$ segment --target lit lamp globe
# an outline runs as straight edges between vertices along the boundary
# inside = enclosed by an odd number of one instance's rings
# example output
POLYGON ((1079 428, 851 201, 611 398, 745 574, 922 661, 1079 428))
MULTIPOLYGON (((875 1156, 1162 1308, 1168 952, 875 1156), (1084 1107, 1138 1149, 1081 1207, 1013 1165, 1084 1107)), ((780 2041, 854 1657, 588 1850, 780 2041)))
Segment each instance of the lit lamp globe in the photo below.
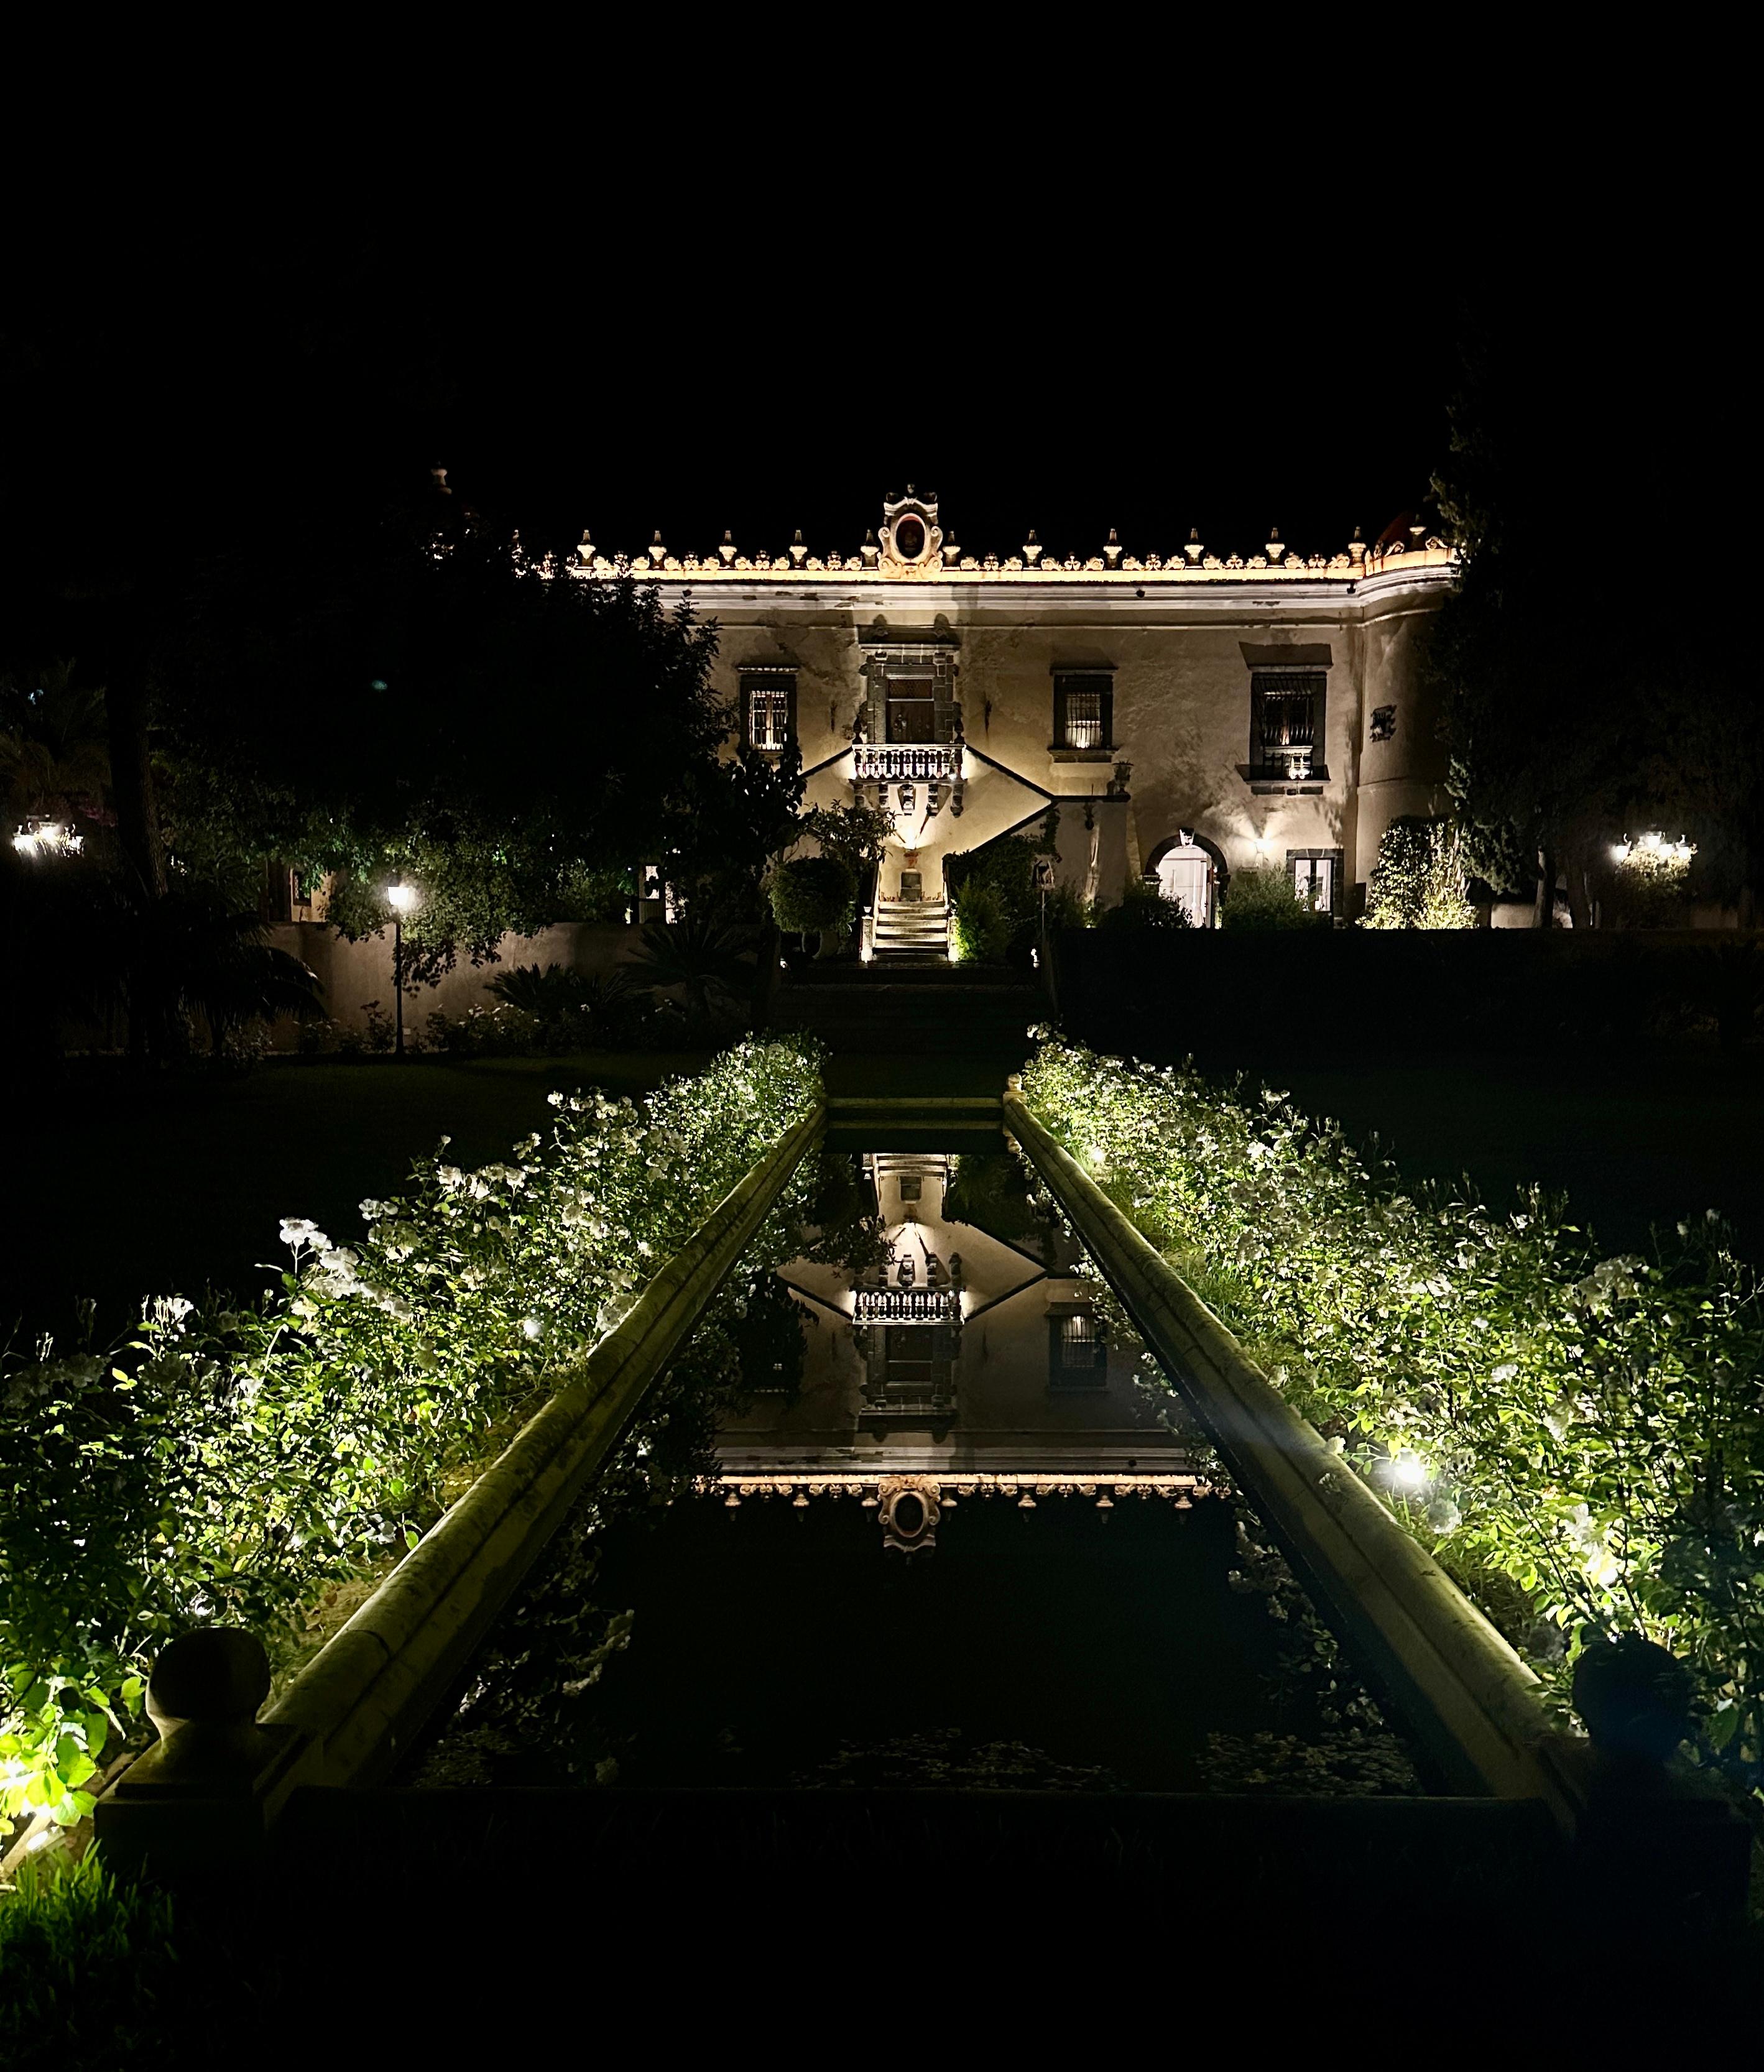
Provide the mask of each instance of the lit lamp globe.
POLYGON ((403 953, 402 949, 402 923, 405 918, 416 909, 421 900, 417 888, 399 880, 387 887, 385 896, 394 918, 394 951, 393 969, 395 1015, 395 1057, 401 1062, 405 1057, 403 953))

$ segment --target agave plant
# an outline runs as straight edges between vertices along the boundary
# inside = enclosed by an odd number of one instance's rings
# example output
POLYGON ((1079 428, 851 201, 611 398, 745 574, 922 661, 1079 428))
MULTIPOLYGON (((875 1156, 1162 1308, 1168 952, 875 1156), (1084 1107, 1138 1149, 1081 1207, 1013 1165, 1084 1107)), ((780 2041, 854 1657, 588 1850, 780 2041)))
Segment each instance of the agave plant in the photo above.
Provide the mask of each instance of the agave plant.
POLYGON ((644 927, 633 962, 643 969, 636 982, 654 993, 681 994, 691 1024, 701 1029, 709 1024, 717 1009, 739 1001, 751 980, 754 956, 750 931, 723 926, 707 920, 689 919, 672 924, 651 923, 644 927))
POLYGON ((627 973, 619 971, 590 974, 569 970, 553 962, 541 969, 537 964, 513 967, 487 982, 487 991, 504 1003, 531 1016, 549 1032, 590 1037, 601 1042, 615 1042, 629 1020, 637 993, 627 973))

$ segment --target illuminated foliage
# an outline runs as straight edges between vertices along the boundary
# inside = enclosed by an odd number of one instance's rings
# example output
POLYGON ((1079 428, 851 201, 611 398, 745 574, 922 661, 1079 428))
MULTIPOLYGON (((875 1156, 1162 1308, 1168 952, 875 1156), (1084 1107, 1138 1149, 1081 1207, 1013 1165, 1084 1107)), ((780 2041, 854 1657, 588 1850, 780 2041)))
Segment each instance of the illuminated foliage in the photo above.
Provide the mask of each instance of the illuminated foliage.
POLYGON ((1466 872, 1461 835, 1456 828, 1442 821, 1406 818, 1394 821, 1382 837, 1369 883, 1364 927, 1374 929, 1464 929, 1474 927, 1476 917, 1466 896, 1466 872))
POLYGON ((1332 1124, 1312 1124, 1277 1092, 1227 1092, 1192 1071, 1129 1063, 1056 1041, 1041 1048, 1024 1075, 1025 1097, 1227 1323, 1290 1399, 1334 1443, 1560 1692, 1581 1632, 1636 1632, 1668 1646, 1695 1671, 1701 1700, 1698 1755, 1758 1790, 1764 1782, 1764 1311, 1755 1271, 1735 1257, 1714 1212, 1681 1226, 1655 1258, 1596 1259, 1560 1205, 1531 1190, 1504 1215, 1465 1194, 1402 1192, 1392 1170, 1368 1169, 1332 1124))
POLYGON ((559 1112, 548 1145, 535 1133, 505 1161, 469 1171, 429 1159, 403 1199, 363 1202, 367 1234, 347 1246, 298 1218, 281 1226, 294 1265, 261 1311, 202 1311, 179 1296, 147 1302, 138 1336, 112 1355, 59 1355, 47 1340, 0 1375, 0 1815, 47 1811, 65 1824, 90 1810, 89 1783, 117 1731, 129 1732, 150 1661, 167 1639, 198 1624, 232 1622, 257 1632, 284 1670, 319 1638, 326 1593, 384 1572, 434 1521, 574 1364, 622 1317, 656 1268, 818 1094, 816 1067, 804 1049, 781 1042, 740 1045, 695 1078, 672 1082, 638 1104, 592 1093, 552 1096, 559 1112))

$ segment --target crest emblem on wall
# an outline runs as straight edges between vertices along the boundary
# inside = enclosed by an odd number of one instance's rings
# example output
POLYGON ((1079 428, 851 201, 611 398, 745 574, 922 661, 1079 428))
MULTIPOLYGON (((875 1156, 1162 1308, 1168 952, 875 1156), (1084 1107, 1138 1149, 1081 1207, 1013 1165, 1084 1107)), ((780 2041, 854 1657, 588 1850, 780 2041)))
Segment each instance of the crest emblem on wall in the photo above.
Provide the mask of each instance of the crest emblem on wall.
POLYGON ((935 495, 919 496, 910 483, 904 498, 884 498, 884 522, 879 533, 880 565, 885 575, 908 579, 928 574, 940 567, 944 535, 937 524, 938 500, 935 495))

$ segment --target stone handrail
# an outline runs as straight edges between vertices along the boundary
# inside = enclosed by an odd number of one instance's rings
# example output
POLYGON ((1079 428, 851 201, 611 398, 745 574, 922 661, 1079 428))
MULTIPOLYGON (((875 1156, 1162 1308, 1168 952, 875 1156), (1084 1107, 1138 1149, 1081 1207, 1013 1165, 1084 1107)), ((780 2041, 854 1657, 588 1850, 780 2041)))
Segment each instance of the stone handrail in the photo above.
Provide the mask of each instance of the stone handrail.
POLYGON ((819 1103, 733 1190, 656 1275, 625 1317, 298 1676, 260 1724, 203 1720, 176 1725, 120 1777, 99 1802, 96 1823, 109 1863, 152 1865, 167 1875, 252 1850, 298 1786, 372 1784, 390 1771, 577 1499, 614 1450, 648 1389, 690 1333, 824 1124, 819 1103), (202 1751, 224 1746, 224 1760, 208 1762, 202 1751))

